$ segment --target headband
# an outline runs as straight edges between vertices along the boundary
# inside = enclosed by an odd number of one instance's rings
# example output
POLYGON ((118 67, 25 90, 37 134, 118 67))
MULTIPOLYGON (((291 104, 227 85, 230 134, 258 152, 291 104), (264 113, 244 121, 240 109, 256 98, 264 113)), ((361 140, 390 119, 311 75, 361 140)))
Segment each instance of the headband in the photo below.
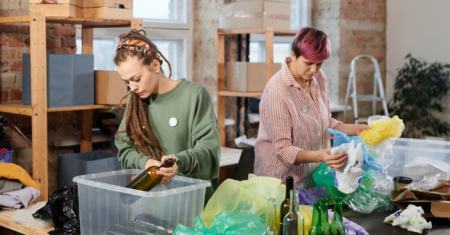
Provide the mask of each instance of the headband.
POLYGON ((148 44, 145 42, 137 40, 126 40, 128 41, 121 42, 118 46, 116 50, 116 51, 121 48, 125 48, 131 51, 136 51, 141 52, 149 56, 154 59, 159 60, 161 66, 163 63, 156 49, 152 47, 148 44))

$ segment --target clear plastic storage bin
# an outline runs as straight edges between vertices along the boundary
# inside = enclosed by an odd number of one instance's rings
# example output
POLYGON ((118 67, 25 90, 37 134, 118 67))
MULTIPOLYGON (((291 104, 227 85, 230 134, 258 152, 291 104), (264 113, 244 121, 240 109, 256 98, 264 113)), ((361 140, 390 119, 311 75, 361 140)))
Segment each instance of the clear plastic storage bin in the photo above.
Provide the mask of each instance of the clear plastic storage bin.
POLYGON ((408 176, 408 174, 404 172, 404 168, 405 164, 411 163, 416 157, 421 157, 436 160, 450 164, 450 142, 446 141, 435 141, 431 140, 417 139, 400 138, 395 141, 393 146, 394 160, 393 164, 388 168, 388 175, 392 177, 399 176, 408 176))
POLYGON ((141 174, 142 170, 122 170, 74 177, 74 182, 78 183, 79 208, 81 231, 82 235, 103 234, 171 234, 178 224, 182 224, 186 226, 193 227, 194 223, 194 218, 201 215, 203 210, 206 188, 210 186, 210 182, 202 180, 178 176, 172 178, 170 182, 165 185, 160 184, 148 192, 130 189, 123 187, 131 181, 131 177, 141 174), (124 198, 130 198, 134 198, 132 205, 125 203, 124 198))

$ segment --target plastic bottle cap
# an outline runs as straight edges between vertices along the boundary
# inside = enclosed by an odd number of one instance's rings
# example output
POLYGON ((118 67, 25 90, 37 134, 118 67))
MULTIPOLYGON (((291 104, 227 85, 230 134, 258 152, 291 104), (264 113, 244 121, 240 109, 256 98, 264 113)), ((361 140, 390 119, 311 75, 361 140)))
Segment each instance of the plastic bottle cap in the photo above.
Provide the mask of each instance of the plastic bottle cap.
POLYGON ((393 181, 398 183, 407 184, 412 183, 413 179, 408 177, 399 176, 395 176, 397 177, 394 177, 393 181))

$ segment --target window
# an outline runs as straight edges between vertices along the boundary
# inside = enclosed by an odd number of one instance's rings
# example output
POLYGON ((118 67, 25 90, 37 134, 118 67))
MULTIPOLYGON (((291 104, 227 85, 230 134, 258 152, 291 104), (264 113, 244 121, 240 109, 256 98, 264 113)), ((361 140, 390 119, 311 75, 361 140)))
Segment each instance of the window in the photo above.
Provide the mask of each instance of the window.
MULTIPOLYGON (((286 57, 290 56, 291 47, 291 43, 294 37, 274 37, 273 53, 274 63, 282 63, 286 57)), ((251 34, 250 39, 250 54, 249 56, 250 62, 265 62, 265 52, 266 52, 264 35, 251 34)))
POLYGON ((156 1, 142 0, 134 0, 134 6, 133 13, 134 18, 144 19, 144 21, 149 22, 155 22, 178 23, 186 23, 186 0, 160 0, 156 1))
MULTIPOLYGON (((134 0, 133 12, 134 18, 144 19, 144 29, 148 36, 171 64, 172 70, 172 79, 179 80, 177 79, 185 78, 192 81, 192 40, 193 36, 192 17, 192 0, 134 0)), ((118 37, 120 34, 126 32, 129 28, 96 28, 94 31, 94 43, 93 47, 94 53, 94 70, 117 70, 113 62, 116 48, 120 41, 118 37)), ((81 40, 81 28, 77 28, 77 54, 81 54, 82 49, 81 40)), ((170 72, 167 63, 163 62, 162 68, 167 78, 170 72)))
POLYGON ((311 0, 291 0, 291 30, 298 30, 304 27, 312 25, 311 24, 311 0))

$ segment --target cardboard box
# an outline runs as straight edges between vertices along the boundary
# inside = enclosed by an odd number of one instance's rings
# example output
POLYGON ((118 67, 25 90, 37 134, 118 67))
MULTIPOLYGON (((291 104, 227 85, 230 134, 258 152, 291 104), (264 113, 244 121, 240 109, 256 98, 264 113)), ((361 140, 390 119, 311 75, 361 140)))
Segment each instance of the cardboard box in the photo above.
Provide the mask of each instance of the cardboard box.
POLYGON ((30 4, 29 9, 31 10, 29 11, 40 12, 44 12, 46 16, 59 17, 77 18, 81 18, 83 17, 83 13, 82 8, 74 5, 68 4, 30 4))
POLYGON ((133 7, 133 0, 85 0, 84 3, 83 7, 85 8, 104 7, 108 7, 112 8, 115 4, 120 4, 124 5, 124 8, 127 9, 132 9, 133 7))
MULTIPOLYGON (((263 92, 266 84, 266 63, 236 62, 227 62, 227 91, 250 92, 263 92)), ((281 63, 274 63, 274 73, 278 72, 281 68, 281 63)))
POLYGON ((229 4, 223 6, 223 12, 221 16, 222 20, 222 28, 227 29, 261 29, 271 27, 276 30, 290 30, 290 18, 291 4, 289 3, 265 1, 246 1, 244 2, 236 2, 229 4))
POLYGON ((112 105, 119 105, 120 101, 127 93, 127 85, 123 81, 117 71, 95 71, 95 104, 112 105))
POLYGON ((108 19, 127 20, 131 20, 133 17, 133 10, 131 9, 109 8, 111 7, 98 7, 96 8, 84 8, 83 11, 83 18, 100 19, 108 19))
POLYGON ((398 208, 402 210, 406 209, 409 204, 412 204, 417 206, 421 206, 425 213, 422 217, 437 217, 450 218, 450 201, 438 200, 425 200, 411 199, 410 197, 406 197, 410 199, 402 200, 395 200, 400 194, 404 192, 405 191, 392 191, 391 194, 391 198, 393 202, 398 208))
MULTIPOLYGON (((47 108, 53 108, 64 107, 85 106, 94 105, 94 55, 90 54, 47 54, 47 108)), ((31 59, 29 53, 23 53, 22 97, 22 103, 25 105, 31 105, 31 59)))
MULTIPOLYGON (((82 8, 83 6, 83 1, 85 0, 57 0, 58 4, 68 4, 76 6, 82 8)), ((44 2, 46 0, 29 0, 29 3, 32 4, 40 4, 44 2)), ((47 4, 50 5, 55 5, 53 4, 47 4)), ((43 5, 48 5, 44 3, 43 5)))

